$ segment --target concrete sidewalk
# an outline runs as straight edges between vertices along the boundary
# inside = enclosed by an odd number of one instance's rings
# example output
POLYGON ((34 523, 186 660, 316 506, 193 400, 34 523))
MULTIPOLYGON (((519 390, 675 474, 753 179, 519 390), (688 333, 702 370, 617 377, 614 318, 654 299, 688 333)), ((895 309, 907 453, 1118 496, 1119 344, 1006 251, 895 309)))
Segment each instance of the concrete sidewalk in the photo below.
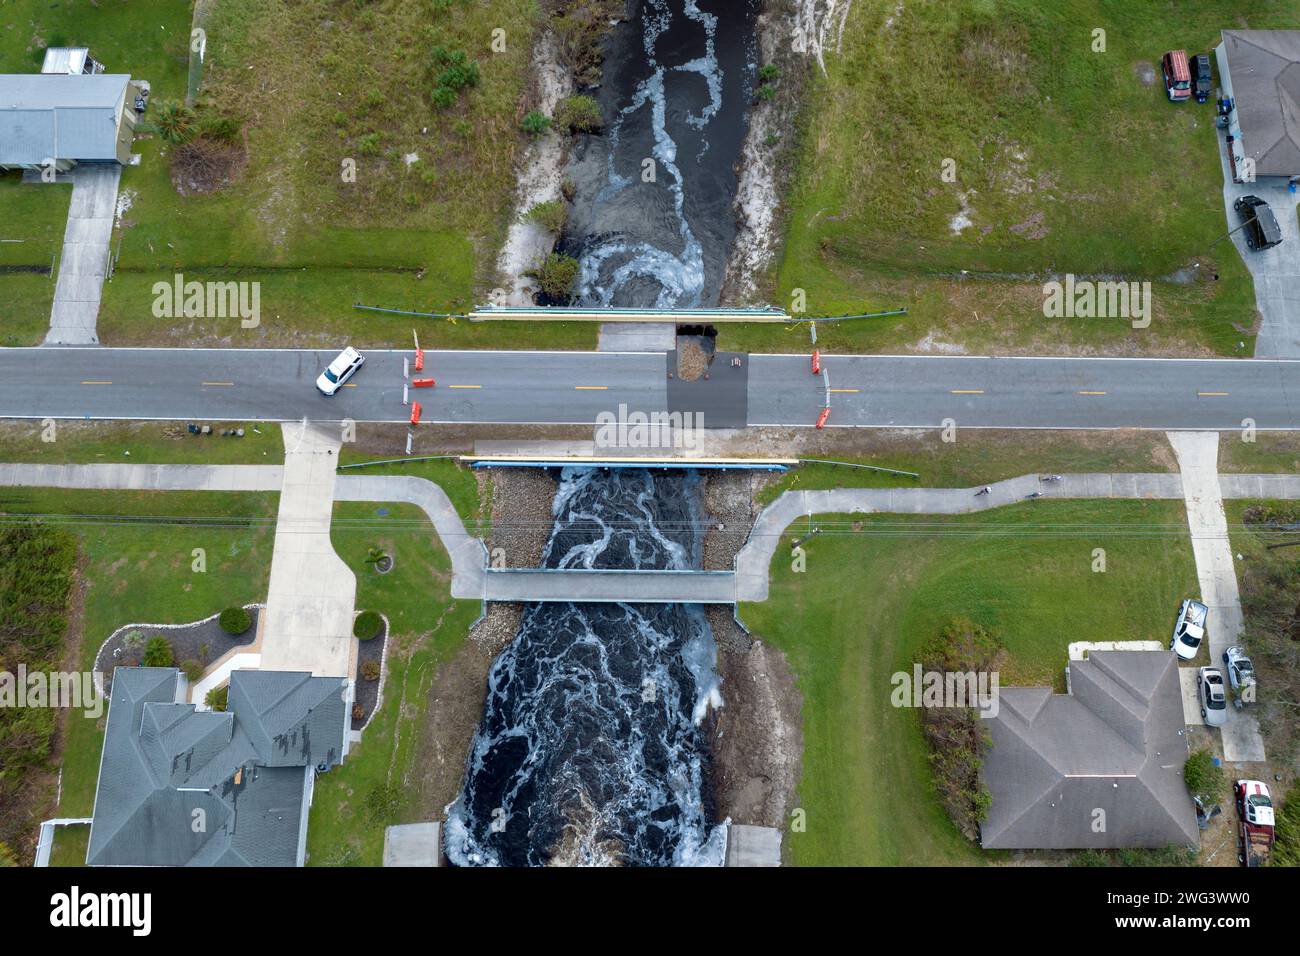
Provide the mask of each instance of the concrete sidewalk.
MULTIPOLYGON (((1209 664, 1221 668, 1224 649, 1239 641, 1244 624, 1217 466, 1219 435, 1215 432, 1170 432, 1167 436, 1178 458, 1202 601, 1209 608, 1208 637, 1209 664)), ((1264 745, 1254 716, 1229 706, 1226 725, 1222 729, 1223 757, 1229 763, 1260 761, 1265 759, 1264 745)))
POLYGON ((218 491, 277 491, 281 489, 283 470, 280 466, 262 465, 157 465, 120 462, 116 463, 78 465, 68 464, 0 463, 0 486, 53 487, 75 489, 144 490, 167 491, 181 490, 218 491))
MULTIPOLYGON (((107 273, 121 167, 118 163, 77 165, 70 173, 73 188, 51 314, 50 328, 44 341, 47 345, 97 345, 97 318, 104 281, 107 273)), ((139 307, 146 310, 150 303, 142 300, 139 307)))
POLYGON ((305 424, 282 424, 286 453, 266 607, 266 627, 263 635, 262 666, 266 670, 305 671, 313 675, 355 678, 356 642, 352 635, 356 583, 354 574, 333 550, 330 535, 340 437, 335 429, 326 430, 305 424))

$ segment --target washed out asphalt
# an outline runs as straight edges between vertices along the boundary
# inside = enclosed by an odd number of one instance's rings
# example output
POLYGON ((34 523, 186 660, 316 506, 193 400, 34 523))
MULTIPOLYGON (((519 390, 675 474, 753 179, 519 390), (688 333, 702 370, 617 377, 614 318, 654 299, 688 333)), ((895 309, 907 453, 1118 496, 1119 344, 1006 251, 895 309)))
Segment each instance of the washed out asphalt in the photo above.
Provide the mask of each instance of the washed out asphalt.
MULTIPOLYGON (((1300 361, 961 357, 957 356, 823 356, 831 408, 827 427, 1145 428, 1195 430, 1239 429, 1251 423, 1260 430, 1300 428, 1300 361)), ((0 350, 0 417, 201 420, 406 421, 412 410, 403 404, 403 361, 413 359, 412 351, 371 351, 350 385, 329 398, 315 390, 314 379, 336 354, 335 350, 45 348, 0 350)), ((410 371, 411 378, 435 378, 435 388, 409 388, 408 399, 421 402, 424 423, 592 424, 601 413, 666 411, 670 406, 668 357, 663 353, 484 351, 426 351, 424 372, 410 371)), ((808 355, 746 355, 746 388, 739 408, 730 375, 699 384, 688 393, 709 428, 712 412, 725 406, 723 427, 772 425, 813 426, 827 399, 826 380, 812 374, 808 355)))

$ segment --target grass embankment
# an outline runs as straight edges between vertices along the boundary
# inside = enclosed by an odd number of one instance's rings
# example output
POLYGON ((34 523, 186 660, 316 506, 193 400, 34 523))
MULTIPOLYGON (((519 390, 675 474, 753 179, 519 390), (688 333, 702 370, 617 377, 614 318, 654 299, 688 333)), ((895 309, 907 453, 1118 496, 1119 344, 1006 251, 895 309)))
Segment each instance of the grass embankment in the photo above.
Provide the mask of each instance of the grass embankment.
POLYGON ((1242 441, 1239 434, 1225 432, 1220 435, 1219 454, 1219 471, 1229 473, 1290 474, 1300 472, 1300 432, 1269 432, 1256 434, 1253 442, 1242 441))
MULTIPOLYGON (((1231 243, 1212 244, 1227 231, 1213 105, 1170 104, 1160 82, 1159 59, 1166 49, 1210 50, 1223 28, 1300 28, 1300 11, 1283 1, 1255 4, 1246 14, 1232 0, 1187 0, 1173 17, 1161 4, 1098 4, 1089 0, 977 0, 897 6, 892 0, 853 4, 844 32, 807 87, 785 250, 774 277, 776 303, 789 306, 793 289, 806 290, 809 315, 831 315, 907 307, 908 316, 818 325, 819 343, 834 351, 925 350, 928 337, 973 351, 1251 354, 1254 301, 1251 278, 1231 243), (1119 276, 1153 282, 1154 317, 1148 329, 1132 329, 1126 319, 1045 319, 1042 286, 1045 272, 1119 276), (1165 279, 1195 261, 1200 278, 1182 284, 1165 279), (1105 30, 1106 52, 1092 52, 1093 29, 1105 30), (945 159, 955 162, 955 182, 942 179, 945 159), (954 218, 963 213, 970 225, 954 233, 954 218)), ((719 347, 789 351, 808 347, 805 327, 727 326, 719 347)))
MULTIPOLYGON (((226 186, 210 193, 182 195, 172 181, 172 148, 156 137, 136 142, 144 162, 123 175, 122 188, 132 201, 121 231, 121 257, 100 314, 101 338, 113 344, 225 344, 247 346, 406 345, 415 326, 426 346, 509 347, 522 339, 543 347, 594 347, 595 327, 565 324, 528 328, 357 312, 354 303, 423 312, 460 312, 484 298, 514 196, 514 164, 526 137, 518 127, 538 9, 531 0, 495 0, 478 4, 299 4, 278 0, 222 0, 207 22, 208 68, 201 94, 217 112, 241 124, 236 144, 245 159, 226 186), (262 323, 251 330, 228 318, 154 319, 152 286, 179 273, 189 280, 259 282, 262 323), (477 82, 460 89, 451 105, 435 105, 431 97, 445 63, 435 64, 437 50, 463 55, 477 70, 477 82), (495 27, 507 29, 503 52, 489 47, 495 27)), ((186 67, 168 62, 155 83, 155 102, 184 95, 186 67)), ((176 20, 188 26, 186 5, 177 3, 176 20)))
POLYGON ((792 861, 804 865, 938 865, 982 862, 986 856, 960 836, 937 803, 917 714, 890 706, 891 674, 911 669, 918 649, 954 617, 963 616, 996 632, 1010 653, 1002 684, 1050 684, 1062 691, 1067 644, 1077 640, 1163 639, 1178 599, 1196 590, 1196 575, 1181 503, 1137 501, 1080 502, 1042 501, 956 518, 887 515, 816 516, 815 526, 841 521, 843 534, 820 534, 804 544, 808 571, 798 575, 790 569, 788 534, 774 557, 770 600, 740 607, 741 618, 756 636, 784 650, 797 676, 803 699, 804 754, 797 804, 807 812, 807 832, 788 834, 787 845, 792 861), (1093 548, 1105 548, 1107 572, 1093 573, 1093 548))
POLYGON ((386 682, 381 707, 343 766, 317 779, 307 838, 310 865, 381 865, 385 826, 389 824, 421 821, 413 818, 404 782, 413 770, 412 762, 436 667, 458 649, 481 610, 480 602, 450 599, 450 560, 423 512, 411 504, 335 503, 332 538, 335 549, 357 576, 356 608, 383 612, 390 621, 386 682), (393 570, 381 576, 365 561, 371 547, 379 547, 395 559, 393 570))
POLYGON ((282 431, 277 424, 221 423, 213 424, 214 435, 189 435, 184 425, 159 422, 93 422, 59 421, 52 431, 39 420, 0 422, 0 462, 25 462, 49 464, 90 464, 122 462, 132 464, 283 464, 282 431), (220 435, 223 430, 242 426, 246 430, 243 438, 220 435))
MULTIPOLYGON (((72 659, 79 670, 90 671, 98 647, 117 627, 130 622, 182 623, 200 619, 231 605, 265 601, 278 498, 276 494, 241 494, 190 492, 79 491, 17 488, 6 489, 0 515, 42 515, 47 523, 76 536, 78 548, 78 586, 74 594, 70 640, 80 640, 72 659), (206 572, 193 572, 194 548, 205 550, 206 572), (197 524, 204 519, 216 526, 197 524)), ((62 743, 62 799, 56 811, 59 816, 76 817, 91 815, 102 745, 103 720, 89 719, 77 711, 67 714, 62 743)))
POLYGON ((918 473, 918 479, 838 465, 803 463, 764 487, 756 497, 760 504, 768 504, 786 490, 822 490, 845 487, 968 487, 1033 473, 1140 472, 1166 472, 1176 470, 1176 461, 1162 433, 1139 431, 1079 432, 1075 433, 973 430, 959 431, 956 442, 944 443, 940 432, 901 435, 881 434, 867 437, 871 451, 807 453, 807 457, 862 464, 918 473))

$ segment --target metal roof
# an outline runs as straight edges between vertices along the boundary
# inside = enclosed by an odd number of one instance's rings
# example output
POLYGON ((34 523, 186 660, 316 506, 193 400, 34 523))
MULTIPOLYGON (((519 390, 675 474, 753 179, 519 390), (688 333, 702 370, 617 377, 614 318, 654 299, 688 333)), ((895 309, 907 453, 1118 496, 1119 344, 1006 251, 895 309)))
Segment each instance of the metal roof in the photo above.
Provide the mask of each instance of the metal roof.
POLYGON ((0 166, 40 165, 48 160, 104 161, 117 159, 118 131, 129 75, 121 74, 75 75, 53 74, 0 74, 0 166))

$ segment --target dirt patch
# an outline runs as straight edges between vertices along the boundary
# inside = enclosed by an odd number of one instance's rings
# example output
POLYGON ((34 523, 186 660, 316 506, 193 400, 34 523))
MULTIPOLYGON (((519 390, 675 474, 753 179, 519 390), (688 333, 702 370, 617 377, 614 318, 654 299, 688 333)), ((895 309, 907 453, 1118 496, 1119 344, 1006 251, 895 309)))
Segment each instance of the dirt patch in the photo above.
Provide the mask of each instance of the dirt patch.
POLYGON ((429 705, 417 748, 414 776, 409 782, 418 819, 443 819, 444 811, 458 796, 464 779, 469 748, 482 716, 486 696, 487 676, 495 659, 514 637, 519 627, 523 605, 492 603, 455 656, 438 668, 429 692, 429 705))
POLYGON ((707 517, 708 529, 702 546, 702 567, 706 570, 731 570, 734 566, 735 556, 744 545, 758 512, 755 502, 755 494, 765 483, 765 477, 753 472, 720 472, 708 473, 704 483, 703 499, 707 517))
POLYGON ((1150 87, 1154 85, 1156 77, 1156 71, 1154 65, 1147 61, 1139 61, 1132 66, 1134 74, 1140 84, 1144 87, 1150 87))
POLYGON ((1023 222, 1010 226, 1008 230, 1022 238, 1033 240, 1042 239, 1050 233, 1045 223, 1045 214, 1040 211, 1034 213, 1023 222))
POLYGON ((706 727, 711 739, 713 755, 711 780, 715 810, 719 819, 730 817, 734 823, 784 828, 800 777, 802 749, 801 696, 784 653, 750 637, 735 621, 728 606, 710 606, 706 611, 718 645, 718 669, 725 706, 711 717, 706 727))
POLYGON ((676 350, 677 358, 677 375, 679 379, 686 381, 694 381, 706 376, 711 357, 698 341, 692 339, 679 337, 676 350))

